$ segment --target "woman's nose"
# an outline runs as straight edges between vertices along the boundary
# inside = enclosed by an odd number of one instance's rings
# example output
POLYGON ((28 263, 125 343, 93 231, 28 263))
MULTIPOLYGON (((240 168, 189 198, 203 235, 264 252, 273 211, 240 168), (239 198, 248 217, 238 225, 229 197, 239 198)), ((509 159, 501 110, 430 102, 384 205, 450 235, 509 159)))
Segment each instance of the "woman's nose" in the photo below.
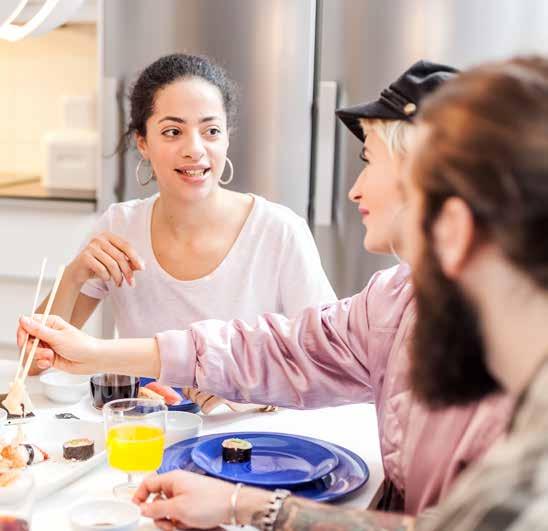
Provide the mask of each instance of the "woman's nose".
POLYGON ((187 138, 182 147, 182 153, 181 153, 184 158, 188 158, 194 161, 198 161, 204 156, 206 152, 202 137, 199 132, 192 132, 188 134, 187 138))
POLYGON ((350 189, 348 193, 348 197, 350 201, 355 202, 359 202, 362 196, 362 194, 359 188, 359 182, 360 178, 358 175, 358 177, 350 189))

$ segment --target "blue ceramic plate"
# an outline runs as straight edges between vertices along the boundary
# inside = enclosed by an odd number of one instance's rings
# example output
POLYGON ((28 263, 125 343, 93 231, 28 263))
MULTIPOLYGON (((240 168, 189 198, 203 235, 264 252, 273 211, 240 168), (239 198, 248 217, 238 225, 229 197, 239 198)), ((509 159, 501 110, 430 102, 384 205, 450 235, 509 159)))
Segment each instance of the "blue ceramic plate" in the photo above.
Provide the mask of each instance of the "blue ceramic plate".
POLYGON ((232 481, 244 482, 251 485, 267 486, 276 485, 295 485, 313 481, 326 475, 338 465, 338 457, 323 445, 286 434, 265 432, 225 433, 198 444, 193 450, 191 456, 192 460, 209 475, 232 481), (250 442, 253 447, 250 461, 243 463, 226 463, 222 457, 222 441, 229 438, 241 438, 250 442))
MULTIPOLYGON (((172 388, 182 397, 182 401, 178 405, 174 405, 168 406, 168 410, 173 411, 183 411, 190 412, 194 413, 199 412, 200 409, 198 405, 185 397, 181 389, 182 388, 172 388)), ((144 387, 147 384, 155 380, 156 379, 145 377, 140 377, 140 386, 144 387)))
MULTIPOLYGON (((369 470, 366 464, 361 458, 351 451, 339 446, 307 437, 299 437, 311 442, 318 443, 331 450, 339 459, 339 465, 331 472, 322 478, 313 482, 286 487, 296 495, 320 502, 335 501, 355 491, 364 485, 369 480, 369 470)), ((192 461, 191 454, 195 446, 201 442, 218 437, 218 435, 206 435, 182 441, 171 446, 165 450, 162 464, 158 472, 163 473, 179 469, 202 474, 206 473, 192 461)), ((278 484, 267 488, 280 488, 278 484)))

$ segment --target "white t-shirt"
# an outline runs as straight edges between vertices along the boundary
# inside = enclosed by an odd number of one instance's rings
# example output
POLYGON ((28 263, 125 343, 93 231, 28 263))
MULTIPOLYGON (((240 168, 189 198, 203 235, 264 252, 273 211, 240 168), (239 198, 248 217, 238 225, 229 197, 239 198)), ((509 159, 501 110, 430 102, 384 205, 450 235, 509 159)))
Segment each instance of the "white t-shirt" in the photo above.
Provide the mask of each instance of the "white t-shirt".
POLYGON ((213 272, 199 279, 187 281, 177 280, 161 267, 153 252, 151 240, 151 214, 157 194, 143 200, 138 199, 111 205, 99 220, 93 232, 109 231, 127 240, 145 262, 146 270, 135 274, 136 287, 132 288, 125 282, 118 288, 113 281, 105 282, 99 279, 92 279, 85 283, 80 292, 99 300, 109 295, 113 304, 119 337, 150 337, 162 331, 174 329, 186 329, 193 322, 206 319, 232 320, 239 319, 254 324, 258 315, 269 312, 281 313, 291 317, 307 307, 335 301, 336 297, 323 269, 317 249, 307 223, 290 209, 255 195, 252 209, 237 239, 224 259, 213 272))

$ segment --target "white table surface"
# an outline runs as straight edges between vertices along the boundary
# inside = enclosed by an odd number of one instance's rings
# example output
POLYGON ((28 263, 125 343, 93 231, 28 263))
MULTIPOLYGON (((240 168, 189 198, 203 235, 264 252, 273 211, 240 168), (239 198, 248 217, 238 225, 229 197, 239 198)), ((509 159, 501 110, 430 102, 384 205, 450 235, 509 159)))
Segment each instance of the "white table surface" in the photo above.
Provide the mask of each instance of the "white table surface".
MULTIPOLYGON (((218 433, 228 431, 274 431, 315 437, 341 445, 353 451, 365 460, 370 470, 370 477, 365 486, 337 503, 342 505, 365 508, 370 507, 378 501, 384 476, 380 453, 375 409, 372 404, 358 404, 316 410, 300 411, 284 409, 274 413, 233 413, 223 407, 208 416, 203 416, 203 426, 201 434, 218 433)), ((120 472, 109 468, 105 462, 91 472, 56 492, 35 502, 33 512, 32 531, 71 530, 68 514, 72 506, 87 499, 112 497, 112 487, 124 481, 126 476, 120 472)), ((52 402, 42 394, 40 381, 35 377, 29 379, 30 394, 35 406, 35 414, 42 419, 60 412, 71 412, 85 420, 102 421, 102 417, 85 401, 72 405, 63 405, 52 402)), ((141 518, 140 531, 157 529, 149 519, 141 518)), ((5 384, 0 369, 0 392, 5 384)))

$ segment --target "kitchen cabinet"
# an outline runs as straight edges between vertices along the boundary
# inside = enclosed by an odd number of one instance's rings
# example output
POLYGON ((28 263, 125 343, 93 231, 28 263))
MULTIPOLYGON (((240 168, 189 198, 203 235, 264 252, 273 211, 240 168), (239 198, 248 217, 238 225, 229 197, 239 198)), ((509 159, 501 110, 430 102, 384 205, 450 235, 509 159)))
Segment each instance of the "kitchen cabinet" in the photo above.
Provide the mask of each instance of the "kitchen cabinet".
MULTIPOLYGON (((0 110, 5 118, 0 132, 0 245, 3 251, 0 263, 0 358, 15 358, 18 354, 15 336, 18 316, 30 313, 42 258, 48 256, 48 263, 40 300, 48 293, 53 284, 58 267, 72 259, 105 207, 116 200, 115 177, 119 163, 117 157, 99 155, 114 152, 120 130, 112 117, 117 111, 118 89, 115 80, 106 80, 99 76, 101 59, 98 39, 101 29, 97 19, 101 4, 96 0, 87 0, 68 24, 40 37, 15 43, 0 43, 0 62, 5 68, 14 72, 0 90, 0 110), (73 95, 95 94, 97 101, 97 125, 108 119, 110 130, 99 139, 97 191, 45 189, 40 180, 40 140, 46 131, 59 128, 59 100, 64 94, 73 95), (41 80, 40 85, 33 82, 37 75, 41 80)), ((113 337, 114 332, 111 308, 108 302, 99 306, 84 328, 88 332, 99 337, 113 337)), ((26 13, 29 17, 38 4, 30 2, 26 13)))
MULTIPOLYGON (((90 233, 98 215, 93 204, 68 201, 49 201, 10 199, 0 198, 0 246, 3 250, 0 268, 0 358, 13 358, 17 356, 17 350, 15 337, 17 318, 22 314, 28 314, 31 310, 42 258, 48 256, 48 264, 42 288, 41 300, 52 287, 59 264, 68 263, 82 244, 85 237, 90 233)), ((112 330, 103 327, 103 320, 107 314, 101 304, 87 324, 85 330, 95 336, 112 336, 112 330)))

